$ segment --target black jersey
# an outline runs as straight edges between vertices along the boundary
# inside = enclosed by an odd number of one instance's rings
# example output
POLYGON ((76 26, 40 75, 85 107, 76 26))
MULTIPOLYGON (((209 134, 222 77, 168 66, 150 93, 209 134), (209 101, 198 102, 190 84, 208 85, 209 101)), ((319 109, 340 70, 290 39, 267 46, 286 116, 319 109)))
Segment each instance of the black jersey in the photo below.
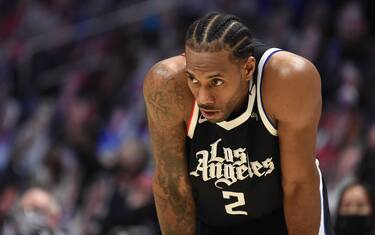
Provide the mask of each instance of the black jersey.
MULTIPOLYGON (((254 55, 257 62, 257 68, 249 87, 249 97, 246 111, 233 120, 214 123, 208 122, 200 112, 197 103, 195 102, 188 127, 186 144, 189 175, 192 183, 193 194, 197 209, 197 234, 252 234, 283 235, 287 233, 283 209, 283 194, 281 185, 280 158, 277 129, 269 119, 263 107, 261 97, 261 90, 263 70, 269 58, 280 50, 276 48, 268 48, 257 42, 254 48, 254 55)), ((322 223, 319 235, 328 234, 324 233, 325 229, 322 223)), ((328 219, 322 216, 323 221, 328 219)))

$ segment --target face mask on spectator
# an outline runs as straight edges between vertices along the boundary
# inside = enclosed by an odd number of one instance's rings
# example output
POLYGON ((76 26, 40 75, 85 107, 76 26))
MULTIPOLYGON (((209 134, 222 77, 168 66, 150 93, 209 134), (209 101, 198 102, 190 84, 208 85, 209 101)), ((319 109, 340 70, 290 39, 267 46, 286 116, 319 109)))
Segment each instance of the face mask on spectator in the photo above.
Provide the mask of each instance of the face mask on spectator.
POLYGON ((13 217, 17 228, 20 235, 31 235, 44 234, 49 235, 47 234, 52 234, 52 230, 48 227, 47 222, 47 217, 41 212, 34 210, 25 210, 17 209, 14 213, 13 217))
POLYGON ((338 215, 337 220, 337 234, 340 235, 370 235, 371 230, 373 226, 374 221, 372 221, 372 217, 370 216, 358 215, 338 215))

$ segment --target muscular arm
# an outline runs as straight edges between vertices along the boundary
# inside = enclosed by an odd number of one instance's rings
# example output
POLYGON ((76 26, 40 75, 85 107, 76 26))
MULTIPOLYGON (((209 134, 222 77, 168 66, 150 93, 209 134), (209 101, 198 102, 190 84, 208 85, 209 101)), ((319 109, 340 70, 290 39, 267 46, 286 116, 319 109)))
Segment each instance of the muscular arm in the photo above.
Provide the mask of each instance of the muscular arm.
POLYGON ((148 120, 154 158, 155 160, 155 169, 153 181, 153 188, 157 211, 159 221, 163 234, 168 235, 191 235, 195 233, 195 207, 192 196, 190 183, 188 177, 185 155, 185 140, 184 107, 182 96, 184 91, 176 80, 172 71, 164 65, 158 64, 151 69, 145 79, 144 86, 144 96, 146 103, 148 120))
POLYGON ((319 174, 315 162, 315 150, 317 129, 321 111, 320 77, 314 66, 306 60, 290 53, 284 52, 269 66, 277 66, 277 68, 271 68, 270 71, 276 71, 274 75, 275 79, 268 82, 266 89, 268 90, 270 107, 272 114, 277 121, 280 146, 282 178, 282 184, 284 195, 284 207, 288 231, 289 235, 317 235, 319 230, 320 218, 320 207, 319 174))

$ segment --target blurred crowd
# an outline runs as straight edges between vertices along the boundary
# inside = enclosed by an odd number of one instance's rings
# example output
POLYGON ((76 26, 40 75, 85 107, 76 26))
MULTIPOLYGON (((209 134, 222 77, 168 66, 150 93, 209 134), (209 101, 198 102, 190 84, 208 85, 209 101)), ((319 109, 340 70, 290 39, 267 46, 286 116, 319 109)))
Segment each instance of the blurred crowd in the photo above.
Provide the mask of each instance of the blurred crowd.
MULTIPOLYGON (((318 134, 317 154, 329 191, 331 211, 341 230, 347 226, 349 218, 358 215, 353 210, 341 209, 347 191, 352 188, 360 192, 372 191, 361 195, 370 207, 361 216, 374 216, 372 192, 375 187, 375 61, 374 23, 370 21, 371 8, 370 1, 239 0, 235 1, 215 0, 174 1, 173 9, 161 12, 156 9, 142 19, 125 22, 106 31, 89 34, 87 22, 134 5, 158 0, 14 0, 0 2, 0 234, 35 234, 35 230, 51 234, 93 235, 100 234, 160 234, 153 202, 151 183, 153 170, 142 91, 143 76, 156 61, 183 52, 184 34, 189 24, 199 16, 213 10, 237 15, 249 26, 255 37, 274 47, 282 48, 304 56, 313 62, 320 72, 322 81, 323 111, 318 134), (69 33, 70 39, 62 43, 30 46, 37 39, 43 42, 55 42, 67 37, 69 33)), ((375 223, 372 218, 367 227, 375 223)))

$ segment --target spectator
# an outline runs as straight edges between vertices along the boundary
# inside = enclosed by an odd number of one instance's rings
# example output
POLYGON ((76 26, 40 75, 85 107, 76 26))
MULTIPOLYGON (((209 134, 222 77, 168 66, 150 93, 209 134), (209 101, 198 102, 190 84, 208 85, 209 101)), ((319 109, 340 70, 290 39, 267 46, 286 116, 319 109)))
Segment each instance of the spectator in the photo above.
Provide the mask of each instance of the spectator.
POLYGON ((7 235, 40 235, 44 234, 53 235, 63 235, 59 228, 60 224, 61 212, 60 206, 52 194, 46 191, 38 188, 31 188, 24 193, 18 201, 14 209, 10 220, 4 227, 2 234, 7 235))
POLYGON ((142 234, 148 234, 153 235, 157 233, 154 232, 157 227, 156 209, 155 211, 151 188, 151 181, 150 176, 147 174, 148 156, 147 148, 141 141, 131 140, 123 145, 119 152, 117 165, 114 169, 115 173, 114 190, 109 200, 109 210, 107 216, 103 219, 102 226, 102 230, 101 234, 107 234, 122 231, 134 231, 129 233, 132 234, 137 234, 135 231, 143 231, 142 234))
POLYGON ((340 197, 339 202, 337 209, 337 216, 335 225, 336 235, 371 235, 375 234, 375 215, 374 211, 375 207, 375 200, 374 196, 373 191, 370 187, 365 184, 358 182, 354 182, 346 187, 342 192, 340 197))

